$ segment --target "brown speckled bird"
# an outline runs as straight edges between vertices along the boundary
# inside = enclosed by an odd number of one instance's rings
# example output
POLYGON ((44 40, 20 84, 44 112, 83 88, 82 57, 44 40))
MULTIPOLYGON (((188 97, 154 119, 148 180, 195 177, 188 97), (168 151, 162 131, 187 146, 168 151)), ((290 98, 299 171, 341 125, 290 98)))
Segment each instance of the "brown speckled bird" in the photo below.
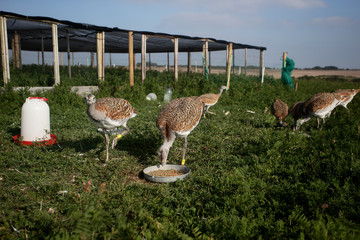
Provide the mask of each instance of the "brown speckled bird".
POLYGON ((136 116, 137 112, 127 100, 119 98, 104 98, 97 100, 93 94, 89 94, 84 98, 88 106, 87 111, 88 116, 91 121, 96 125, 102 129, 105 135, 106 145, 106 162, 109 158, 109 142, 110 140, 109 135, 109 131, 121 126, 125 128, 125 131, 115 137, 112 143, 112 149, 116 146, 117 142, 121 137, 126 135, 130 130, 126 125, 128 120, 136 116))
POLYGON ((176 137, 184 137, 183 154, 183 161, 185 158, 185 154, 187 146, 187 137, 190 133, 198 124, 200 120, 204 110, 204 105, 199 97, 186 97, 184 98, 174 99, 162 108, 158 116, 157 120, 156 125, 159 129, 164 139, 164 141, 158 152, 162 165, 166 165, 169 150, 175 141, 176 137))
POLYGON ((294 119, 294 124, 292 125, 292 129, 295 130, 297 129, 297 125, 298 125, 297 121, 302 118, 303 118, 304 114, 304 110, 303 112, 305 101, 297 101, 299 102, 295 102, 290 108, 289 111, 289 115, 291 115, 294 119))
POLYGON ((271 106, 271 112, 279 121, 279 123, 278 124, 283 127, 287 125, 284 121, 287 116, 289 111, 288 106, 287 104, 279 99, 274 99, 274 101, 271 106))
POLYGON ((348 110, 347 106, 352 100, 355 96, 360 90, 360 89, 347 89, 343 90, 338 90, 332 93, 341 97, 342 97, 342 101, 339 104, 339 106, 343 106, 345 108, 349 111, 349 108, 348 110))
MULTIPOLYGON (((203 102, 206 108, 206 112, 216 115, 217 114, 209 111, 208 110, 209 108, 217 103, 224 89, 225 90, 228 88, 225 86, 221 86, 218 94, 210 93, 204 94, 200 96, 200 98, 203 102)), ((204 111, 204 115, 205 117, 205 113, 204 111)))
POLYGON ((320 124, 319 119, 322 119, 323 125, 325 122, 325 118, 329 117, 334 109, 335 107, 339 105, 343 98, 343 97, 340 96, 335 94, 329 93, 318 93, 313 96, 306 101, 305 102, 303 108, 303 114, 301 118, 296 121, 294 130, 296 130, 304 123, 308 121, 313 117, 317 117, 317 129, 319 129, 320 124))

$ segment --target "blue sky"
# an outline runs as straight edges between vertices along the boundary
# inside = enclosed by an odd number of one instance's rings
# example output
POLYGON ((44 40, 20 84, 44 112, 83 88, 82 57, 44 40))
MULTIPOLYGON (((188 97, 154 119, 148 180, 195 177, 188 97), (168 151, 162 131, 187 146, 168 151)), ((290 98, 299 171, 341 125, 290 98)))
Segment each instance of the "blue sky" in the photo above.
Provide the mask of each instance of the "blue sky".
MULTIPOLYGON (((336 66, 340 68, 353 68, 360 69, 360 0, 354 0, 196 0, 104 0, 100 1, 90 0, 64 0, 60 1, 38 0, 1 0, 1 10, 31 16, 44 16, 64 20, 125 29, 149 31, 213 38, 254 45, 267 47, 264 57, 265 67, 280 67, 282 54, 285 50, 294 61, 297 68, 305 68, 317 66, 336 66)), ((254 52, 252 57, 258 61, 258 52, 254 52)))

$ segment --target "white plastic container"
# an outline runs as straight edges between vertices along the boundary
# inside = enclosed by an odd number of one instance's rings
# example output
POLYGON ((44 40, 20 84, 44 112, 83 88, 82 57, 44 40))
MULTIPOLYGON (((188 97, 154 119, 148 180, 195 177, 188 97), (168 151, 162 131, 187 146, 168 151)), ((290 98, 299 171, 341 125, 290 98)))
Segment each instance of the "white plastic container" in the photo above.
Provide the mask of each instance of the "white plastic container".
POLYGON ((39 97, 28 97, 22 107, 21 120, 21 133, 22 141, 31 141, 29 142, 38 141, 42 141, 51 139, 50 132, 50 112, 48 104, 46 103, 47 99, 39 97))
POLYGON ((164 97, 164 102, 170 102, 172 98, 172 91, 170 86, 165 90, 164 97))
POLYGON ((157 97, 155 93, 150 93, 146 96, 146 100, 151 101, 152 100, 156 101, 157 99, 157 97))

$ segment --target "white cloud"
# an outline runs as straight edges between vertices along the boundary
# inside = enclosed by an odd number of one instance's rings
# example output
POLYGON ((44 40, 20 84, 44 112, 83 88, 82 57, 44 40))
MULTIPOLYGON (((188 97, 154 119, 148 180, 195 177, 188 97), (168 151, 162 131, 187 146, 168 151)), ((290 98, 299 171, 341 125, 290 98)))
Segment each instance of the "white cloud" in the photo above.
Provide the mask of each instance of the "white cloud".
POLYGON ((151 4, 173 5, 185 9, 199 8, 217 12, 224 11, 231 11, 229 12, 238 11, 242 12, 245 11, 254 11, 271 6, 279 6, 298 9, 302 9, 323 7, 327 6, 324 0, 220 0, 178 0, 174 1, 164 0, 125 0, 132 3, 153 5, 151 4))
POLYGON ((342 26, 347 25, 352 23, 352 20, 349 19, 344 17, 336 16, 332 16, 334 17, 321 18, 317 18, 313 19, 313 23, 320 25, 337 26, 342 26))
POLYGON ((322 7, 326 7, 325 1, 321 0, 283 0, 274 0, 273 2, 281 6, 284 6, 292 8, 300 9, 315 8, 322 7))

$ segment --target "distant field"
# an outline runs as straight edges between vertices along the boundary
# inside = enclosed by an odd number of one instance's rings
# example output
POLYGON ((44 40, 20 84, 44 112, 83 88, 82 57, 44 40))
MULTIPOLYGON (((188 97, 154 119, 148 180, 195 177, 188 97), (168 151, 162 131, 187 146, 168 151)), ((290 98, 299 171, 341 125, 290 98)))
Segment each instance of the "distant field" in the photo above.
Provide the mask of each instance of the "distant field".
MULTIPOLYGON (((340 76, 356 78, 360 78, 360 70, 309 70, 295 69, 294 71, 293 69, 291 76, 297 78, 297 77, 308 76, 340 76)), ((275 78, 281 78, 281 69, 266 69, 265 71, 265 75, 271 76, 275 78)), ((248 74, 246 75, 254 76, 259 75, 259 69, 257 68, 248 68, 246 72, 248 74)), ((225 73, 225 68, 212 68, 210 73, 219 74, 225 73)), ((153 67, 150 69, 155 70, 162 71, 166 68, 162 67, 153 67)), ((187 71, 187 67, 179 67, 179 71, 185 72, 187 71)), ((239 73, 239 70, 238 67, 235 71, 235 75, 239 73)), ((198 68, 198 73, 202 72, 202 68, 198 68)), ((244 70, 242 67, 242 72, 244 75, 244 70)), ((196 69, 192 69, 193 72, 196 69)))

